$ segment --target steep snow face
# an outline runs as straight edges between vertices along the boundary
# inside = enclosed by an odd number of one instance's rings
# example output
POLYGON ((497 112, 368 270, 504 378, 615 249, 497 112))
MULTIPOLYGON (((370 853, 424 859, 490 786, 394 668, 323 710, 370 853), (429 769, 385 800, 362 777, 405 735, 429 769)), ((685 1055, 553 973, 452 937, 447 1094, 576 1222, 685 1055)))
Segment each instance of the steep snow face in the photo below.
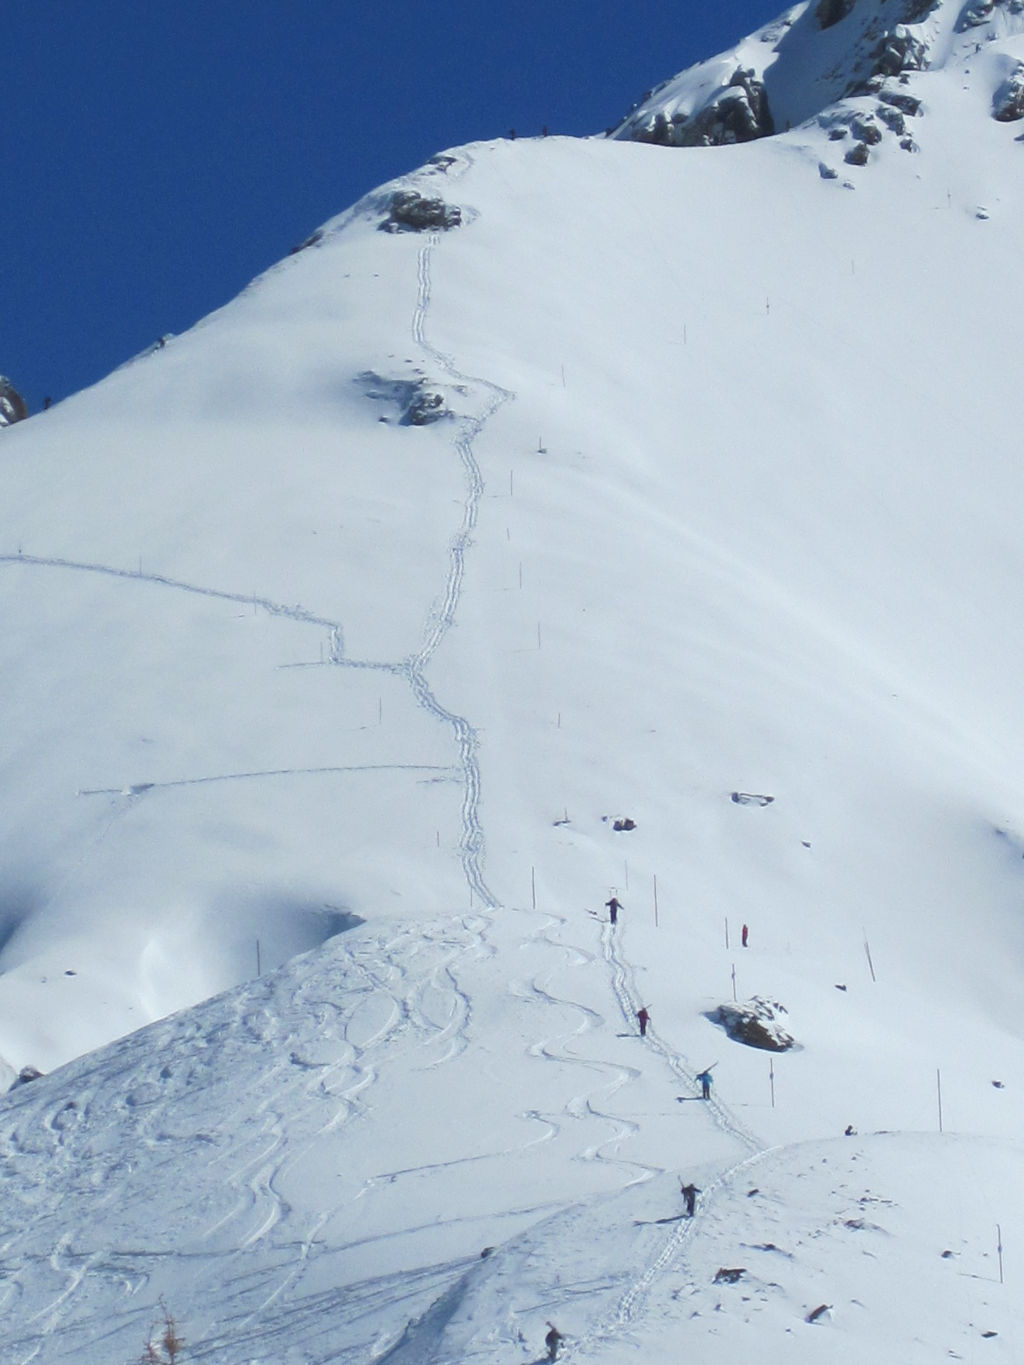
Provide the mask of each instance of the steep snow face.
MULTIPOLYGON (((972 61, 984 50, 989 54, 972 80, 996 91, 994 54, 1020 54, 1024 28, 1024 7, 1019 0, 987 0, 965 4, 960 0, 815 0, 791 8, 777 20, 729 51, 692 68, 648 93, 615 131, 614 137, 682 146, 715 145, 747 141, 795 127, 827 111, 840 100, 898 90, 916 73, 937 71, 952 65, 963 78, 970 78, 972 61)), ((929 83, 913 78, 915 101, 928 98, 929 83)))
POLYGON ((1024 1353, 1020 1300, 998 1282, 999 1239, 1024 1244, 1020 1187, 1024 837, 1019 679, 1024 673, 1024 472, 1017 454, 1023 205, 1018 127, 994 115, 993 91, 1014 85, 1015 37, 885 90, 894 99, 928 78, 927 115, 902 134, 863 95, 784 136, 688 153, 604 139, 501 142, 460 148, 344 213, 226 309, 1 442, 0 1070, 66 1065, 0 1103, 0 1357, 25 1365, 71 1365, 101 1336, 115 1360, 137 1356, 163 1297, 201 1361, 536 1362, 551 1319, 581 1360, 742 1361, 853 1361, 1024 1353), (733 1041, 720 1025, 732 1004, 765 1002, 792 1046, 779 1055, 733 1041), (694 1222, 682 1217, 679 1176, 701 1188, 694 1222))

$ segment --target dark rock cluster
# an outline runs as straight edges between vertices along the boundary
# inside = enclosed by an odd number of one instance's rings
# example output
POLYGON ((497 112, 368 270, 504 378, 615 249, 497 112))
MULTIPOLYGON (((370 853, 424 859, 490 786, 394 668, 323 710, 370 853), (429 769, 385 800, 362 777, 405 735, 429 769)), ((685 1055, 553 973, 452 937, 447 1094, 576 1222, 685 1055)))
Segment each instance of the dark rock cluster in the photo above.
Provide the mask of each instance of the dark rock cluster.
POLYGON ((720 1025, 731 1039, 757 1049, 779 1052, 787 1051, 794 1046, 795 1039, 780 1022, 780 1016, 786 1015, 785 1007, 778 1003, 756 996, 745 1002, 729 1002, 721 1005, 706 1016, 713 1022, 720 1025))
MULTIPOLYGON (((368 398, 397 411, 398 425, 413 426, 425 426, 452 415, 444 388, 430 381, 424 376, 418 373, 411 377, 389 378, 372 371, 367 371, 357 376, 357 382, 368 398)), ((392 419, 383 412, 379 420, 386 422, 392 419)))
POLYGON ((692 116, 678 116, 670 119, 660 110, 646 126, 635 128, 632 133, 633 140, 669 146, 716 146, 747 142, 773 134, 775 127, 765 87, 751 69, 737 68, 727 85, 705 106, 692 116))
POLYGON ((25 401, 14 387, 10 380, 0 375, 0 427, 7 426, 27 418, 29 414, 28 406, 25 401))
POLYGON ((398 190, 391 196, 388 215, 380 225, 381 230, 390 232, 449 230, 462 224, 462 213, 459 207, 447 204, 441 197, 425 196, 414 190, 398 190))

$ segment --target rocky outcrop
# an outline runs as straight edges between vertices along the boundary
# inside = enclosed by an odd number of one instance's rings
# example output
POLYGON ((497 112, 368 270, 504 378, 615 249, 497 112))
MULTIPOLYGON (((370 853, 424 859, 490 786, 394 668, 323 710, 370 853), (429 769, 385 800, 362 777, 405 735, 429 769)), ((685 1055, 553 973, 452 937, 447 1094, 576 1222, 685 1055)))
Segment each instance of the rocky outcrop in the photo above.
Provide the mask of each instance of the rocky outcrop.
POLYGON ((648 125, 635 129, 632 135, 634 140, 677 147, 716 146, 747 142, 773 134, 775 130, 765 87, 752 70, 737 68, 728 84, 714 96, 710 102, 693 115, 669 118, 662 112, 657 113, 648 125))
POLYGON ((445 388, 432 382, 418 372, 408 377, 392 378, 367 370, 358 376, 356 381, 367 397, 381 405, 382 409, 379 420, 383 422, 394 421, 396 414, 398 426, 425 426, 452 415, 445 388))
POLYGON ((448 230, 460 226, 462 222, 462 213, 459 207, 447 204, 442 198, 425 196, 414 190, 399 190, 392 194, 388 208, 388 215, 380 225, 381 230, 389 232, 448 230))
POLYGON ((782 1024, 779 1018, 787 1013, 781 1004, 756 996, 745 1002, 723 1004, 706 1016, 712 1021, 720 1025, 731 1039, 757 1049, 779 1052, 790 1050, 794 1045, 794 1038, 782 1024))
POLYGON ((0 427, 7 426, 27 418, 29 414, 28 406, 25 401, 6 377, 0 375, 0 427))
POLYGON ((993 101, 993 117, 999 122, 1013 122, 1024 118, 1024 64, 1018 64, 1014 72, 996 91, 993 101))
POLYGON ((902 23, 884 35, 874 57, 873 75, 884 77, 896 77, 904 72, 923 70, 926 63, 927 50, 924 41, 913 33, 902 23))

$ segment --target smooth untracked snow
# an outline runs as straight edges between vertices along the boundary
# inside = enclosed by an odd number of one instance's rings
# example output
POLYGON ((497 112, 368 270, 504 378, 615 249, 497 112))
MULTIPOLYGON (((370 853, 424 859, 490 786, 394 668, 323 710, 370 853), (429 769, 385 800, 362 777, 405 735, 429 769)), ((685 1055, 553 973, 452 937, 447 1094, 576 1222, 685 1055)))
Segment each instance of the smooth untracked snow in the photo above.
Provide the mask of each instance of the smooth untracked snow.
POLYGON ((936 77, 910 154, 887 140, 864 168, 847 167, 820 126, 745 147, 686 151, 562 138, 469 146, 404 182, 463 208, 464 226, 442 234, 381 233, 385 195, 372 196, 209 321, 3 438, 2 668, 0 1051, 7 1068, 68 1066, 9 1095, 1 1109, 0 1355, 17 1363, 137 1359, 163 1298, 198 1362, 539 1360, 548 1319, 566 1334, 564 1359, 668 1362, 697 1351, 728 1361, 1017 1359, 1024 1338, 1018 1305, 1023 824, 1019 706, 1023 475, 1015 446, 1022 211, 1016 128, 991 120, 995 55, 979 79, 936 77), (705 1015, 735 997, 777 1001, 798 1047, 776 1057, 733 1043, 705 1015), (422 379, 453 414, 426 426, 402 424, 400 399, 422 379), (694 1221, 683 1220, 678 1176, 702 1188, 694 1221), (694 1073, 714 1062, 712 1100, 700 1101, 694 1073), (653 1025, 641 1042, 634 1014, 645 1003, 653 1025), (83 1055, 176 1008, 184 1012, 83 1055))

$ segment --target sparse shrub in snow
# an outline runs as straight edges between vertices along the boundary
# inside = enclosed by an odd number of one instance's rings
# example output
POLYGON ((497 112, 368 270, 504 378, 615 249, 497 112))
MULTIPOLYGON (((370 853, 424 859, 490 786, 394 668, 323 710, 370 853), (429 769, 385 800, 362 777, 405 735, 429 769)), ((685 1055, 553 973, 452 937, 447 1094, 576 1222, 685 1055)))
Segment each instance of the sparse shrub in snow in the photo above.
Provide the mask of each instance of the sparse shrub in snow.
POLYGON ((142 1359, 145 1365, 175 1365, 184 1349, 185 1341, 179 1336, 175 1319, 161 1299, 161 1308, 163 1315, 163 1321, 153 1325, 142 1359))

